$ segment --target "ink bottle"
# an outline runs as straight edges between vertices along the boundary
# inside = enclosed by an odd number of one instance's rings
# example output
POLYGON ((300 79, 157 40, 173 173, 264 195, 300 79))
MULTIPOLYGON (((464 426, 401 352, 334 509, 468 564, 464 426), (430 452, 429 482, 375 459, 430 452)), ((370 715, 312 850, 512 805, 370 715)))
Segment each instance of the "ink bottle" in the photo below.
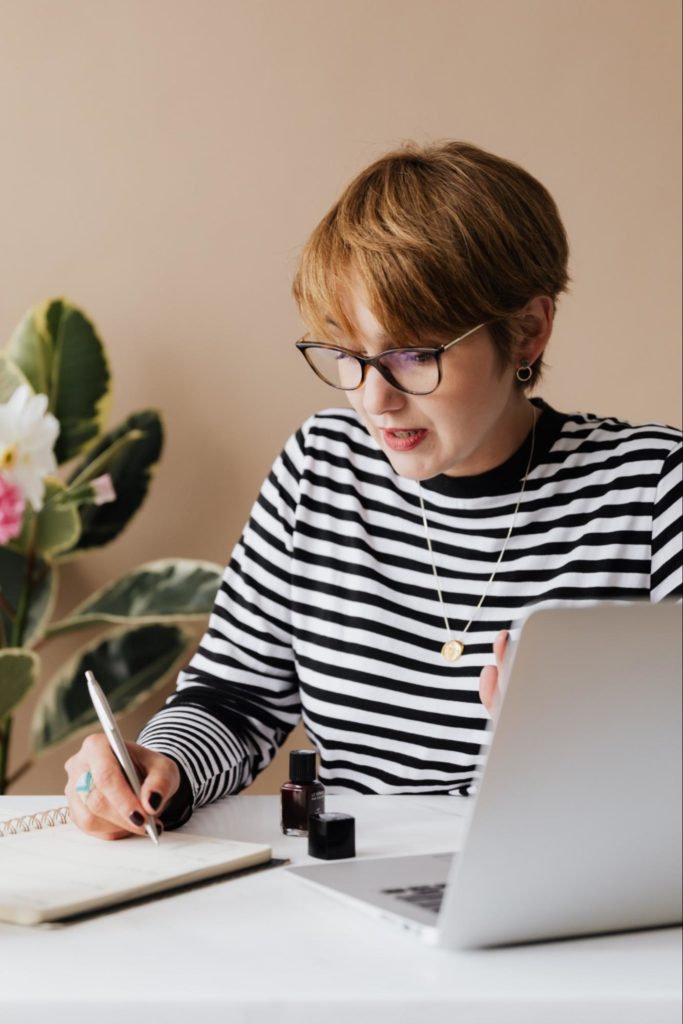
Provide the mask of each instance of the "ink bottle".
POLYGON ((310 814, 324 812, 325 792, 323 785, 316 779, 316 750, 295 750, 290 752, 289 765, 290 779, 281 786, 281 823, 282 831, 285 835, 304 837, 308 835, 310 814))

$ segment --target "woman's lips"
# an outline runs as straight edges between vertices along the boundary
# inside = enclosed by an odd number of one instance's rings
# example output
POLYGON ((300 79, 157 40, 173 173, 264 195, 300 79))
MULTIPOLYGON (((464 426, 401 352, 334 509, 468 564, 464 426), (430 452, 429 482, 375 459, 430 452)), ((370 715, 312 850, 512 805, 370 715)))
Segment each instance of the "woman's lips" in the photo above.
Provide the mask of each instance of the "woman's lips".
POLYGON ((393 429, 381 429, 381 433, 388 448, 397 452, 407 452, 412 450, 420 444, 427 435, 428 431, 425 429, 407 429, 403 430, 393 429))

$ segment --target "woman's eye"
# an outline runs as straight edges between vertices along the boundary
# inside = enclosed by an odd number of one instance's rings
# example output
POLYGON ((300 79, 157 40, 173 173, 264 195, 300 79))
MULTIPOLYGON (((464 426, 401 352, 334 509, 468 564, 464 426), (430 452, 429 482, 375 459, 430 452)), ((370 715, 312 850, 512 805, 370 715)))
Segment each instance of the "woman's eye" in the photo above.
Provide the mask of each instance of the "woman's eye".
POLYGON ((424 350, 413 349, 405 351, 405 361, 415 365, 422 365, 431 362, 434 357, 432 352, 424 350))

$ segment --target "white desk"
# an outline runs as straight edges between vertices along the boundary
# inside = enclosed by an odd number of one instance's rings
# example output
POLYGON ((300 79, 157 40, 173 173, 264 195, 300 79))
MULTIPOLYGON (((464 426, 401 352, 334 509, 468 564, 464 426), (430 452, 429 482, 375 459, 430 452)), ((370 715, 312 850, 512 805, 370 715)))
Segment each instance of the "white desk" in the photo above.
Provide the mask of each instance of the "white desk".
MULTIPOLYGON (((420 940, 308 886, 278 867, 70 924, 32 928, 0 924, 0 1021, 4 1024, 246 1024, 290 1024, 314 1021, 335 1024, 612 1024, 678 1024, 681 1018, 681 929, 668 929, 483 952, 454 953, 426 946, 420 940)), ((453 849, 462 830, 463 801, 447 797, 344 797, 328 797, 328 809, 346 811, 355 815, 358 856, 453 849)), ((196 814, 187 828, 194 832, 270 843, 276 856, 306 862, 306 840, 286 838, 279 831, 279 800, 274 797, 231 797, 196 814)), ((62 803, 63 798, 0 798, 0 818, 62 803)))

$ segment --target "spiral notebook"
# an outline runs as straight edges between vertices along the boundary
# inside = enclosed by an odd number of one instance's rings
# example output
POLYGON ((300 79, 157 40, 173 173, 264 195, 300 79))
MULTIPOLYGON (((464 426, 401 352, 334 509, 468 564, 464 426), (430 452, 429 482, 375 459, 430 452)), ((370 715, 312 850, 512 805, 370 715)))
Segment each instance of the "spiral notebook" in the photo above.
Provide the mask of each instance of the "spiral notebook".
POLYGON ((271 847, 265 845, 199 836, 181 831, 165 833, 157 847, 146 837, 135 836, 121 841, 107 842, 86 835, 69 821, 68 808, 62 807, 0 822, 0 921, 29 925, 61 920, 123 903, 270 862, 272 857, 271 847))

